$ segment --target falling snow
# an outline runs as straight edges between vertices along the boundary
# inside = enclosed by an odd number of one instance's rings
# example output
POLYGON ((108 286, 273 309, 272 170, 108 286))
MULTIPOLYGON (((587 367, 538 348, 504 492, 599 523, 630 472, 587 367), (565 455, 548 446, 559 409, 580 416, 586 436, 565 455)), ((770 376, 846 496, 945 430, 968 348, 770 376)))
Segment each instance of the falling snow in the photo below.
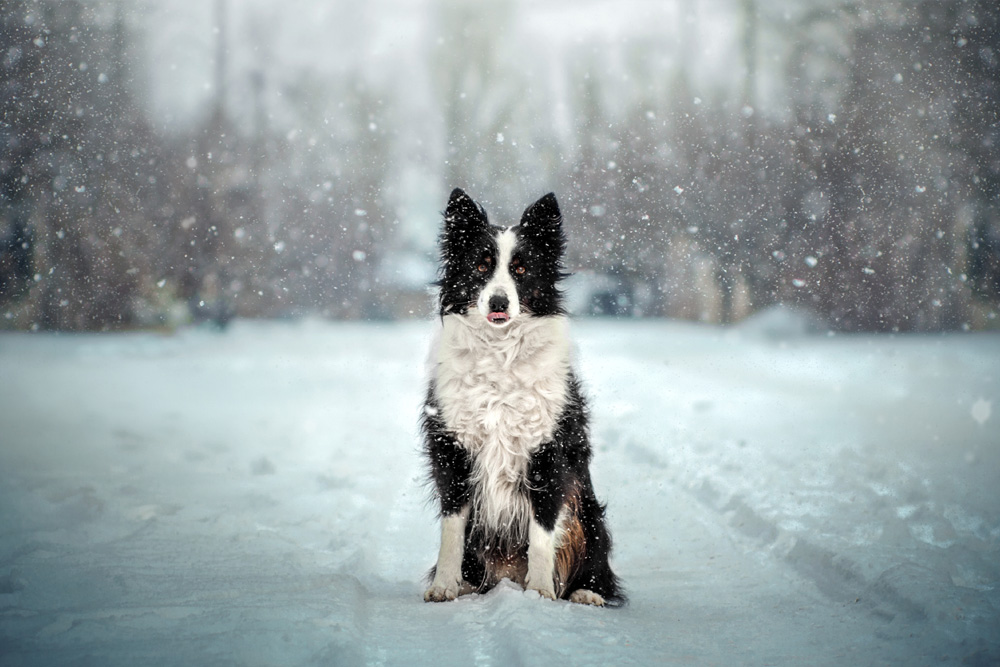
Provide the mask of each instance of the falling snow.
POLYGON ((813 664, 1000 664, 998 457, 1000 290, 997 1, 865 0, 817 6, 808 0, 659 3, 631 0, 558 3, 373 0, 365 3, 173 0, 5 0, 0 7, 0 662, 14 664, 481 664, 813 664), (618 567, 629 585, 634 605, 614 613, 538 600, 511 585, 448 605, 423 605, 420 581, 437 548, 415 436, 443 205, 456 185, 486 204, 494 225, 517 225, 520 203, 554 190, 564 215, 568 307, 578 318, 581 370, 593 395, 596 487, 609 504, 618 567))
POLYGON ((986 424, 986 422, 990 420, 992 411, 992 402, 980 397, 972 404, 970 412, 973 419, 981 426, 986 424))

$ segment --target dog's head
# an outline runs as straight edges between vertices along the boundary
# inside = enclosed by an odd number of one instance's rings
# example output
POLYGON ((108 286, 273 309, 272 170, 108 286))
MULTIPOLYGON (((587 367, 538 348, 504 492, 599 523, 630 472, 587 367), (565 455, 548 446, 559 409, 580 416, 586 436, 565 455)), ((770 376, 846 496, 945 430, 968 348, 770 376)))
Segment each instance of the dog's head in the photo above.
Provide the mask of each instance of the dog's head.
POLYGON ((525 210, 518 225, 507 227, 492 226, 483 207, 474 201, 461 189, 455 189, 451 194, 444 216, 444 226, 440 241, 441 249, 440 303, 442 316, 451 313, 474 317, 478 315, 491 325, 502 329, 520 317, 562 314, 562 296, 558 285, 563 276, 561 262, 565 247, 559 207, 554 193, 545 195, 525 210))

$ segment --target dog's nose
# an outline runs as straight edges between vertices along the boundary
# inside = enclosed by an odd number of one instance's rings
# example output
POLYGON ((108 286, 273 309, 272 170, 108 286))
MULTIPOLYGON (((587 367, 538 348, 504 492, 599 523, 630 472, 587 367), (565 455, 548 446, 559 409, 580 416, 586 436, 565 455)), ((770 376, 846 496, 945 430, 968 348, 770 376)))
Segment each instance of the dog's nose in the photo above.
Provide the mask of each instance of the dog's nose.
POLYGON ((490 297, 488 304, 490 312, 507 312, 509 305, 509 300, 505 294, 496 294, 490 297))

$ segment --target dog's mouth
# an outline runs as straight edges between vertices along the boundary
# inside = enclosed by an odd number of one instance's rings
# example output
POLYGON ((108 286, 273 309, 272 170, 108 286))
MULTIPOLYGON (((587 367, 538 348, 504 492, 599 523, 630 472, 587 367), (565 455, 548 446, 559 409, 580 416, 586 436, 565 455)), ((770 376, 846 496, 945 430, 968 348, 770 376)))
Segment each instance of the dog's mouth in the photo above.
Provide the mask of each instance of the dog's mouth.
POLYGON ((510 319, 509 315, 504 312, 492 312, 487 316, 487 320, 494 325, 502 325, 507 323, 510 319))

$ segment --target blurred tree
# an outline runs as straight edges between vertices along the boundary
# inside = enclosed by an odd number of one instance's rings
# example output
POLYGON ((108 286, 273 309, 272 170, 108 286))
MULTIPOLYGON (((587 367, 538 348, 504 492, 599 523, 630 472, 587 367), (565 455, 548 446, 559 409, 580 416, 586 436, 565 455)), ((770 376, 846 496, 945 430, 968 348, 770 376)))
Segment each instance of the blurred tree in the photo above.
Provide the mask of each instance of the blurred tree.
MULTIPOLYGON (((979 59, 990 50, 984 43, 972 59, 961 57, 968 38, 960 37, 965 28, 985 20, 996 37, 996 8, 973 4, 931 1, 874 8, 853 21, 840 15, 838 24, 851 26, 847 51, 826 74, 841 83, 830 88, 843 90, 835 108, 810 100, 810 94, 797 98, 798 154, 816 178, 802 205, 819 224, 807 225, 805 250, 818 264, 818 280, 810 290, 818 299, 818 306, 839 328, 874 330, 923 330, 955 327, 969 317, 966 288, 953 268, 961 264, 960 250, 965 242, 961 211, 966 201, 977 201, 977 215, 989 218, 996 205, 988 183, 990 165, 997 165, 995 151, 983 150, 996 126, 996 106, 989 100, 997 85, 996 71, 979 59)), ((835 15, 810 15, 817 24, 831 20, 835 15)))
POLYGON ((967 172, 972 200, 972 222, 968 233, 969 276, 973 289, 995 305, 1000 304, 1000 4, 986 0, 957 3, 944 2, 928 3, 924 11, 937 28, 930 39, 944 49, 944 62, 951 64, 948 80, 956 89, 951 97, 953 108, 947 129, 950 142, 956 145, 967 158, 963 165, 967 172))
POLYGON ((488 190, 508 202, 520 201, 523 194, 518 172, 517 153, 506 138, 510 134, 515 110, 527 85, 516 69, 509 66, 504 47, 511 45, 508 38, 513 16, 509 0, 486 3, 472 3, 459 0, 440 0, 436 7, 437 28, 441 38, 433 54, 434 82, 443 117, 446 148, 445 182, 451 187, 461 186, 473 191, 488 190))
POLYGON ((41 39, 26 19, 27 9, 24 0, 0 4, 0 52, 3 58, 0 68, 0 199, 0 304, 24 295, 29 288, 33 274, 34 245, 28 222, 31 208, 30 185, 33 155, 40 150, 46 137, 43 133, 26 131, 22 129, 35 124, 48 112, 33 93, 31 75, 39 69, 40 50, 34 40, 41 39))
POLYGON ((102 20, 85 4, 72 0, 61 2, 4 3, 4 39, 11 39, 4 70, 9 96, 5 96, 4 124, 9 150, 4 161, 5 200, 11 203, 17 225, 33 240, 36 282, 21 309, 23 316, 41 328, 66 329, 117 327, 133 323, 140 286, 137 266, 143 233, 129 219, 136 211, 137 174, 134 163, 122 169, 117 163, 136 159, 145 151, 144 137, 136 127, 137 115, 129 94, 124 51, 126 47, 122 14, 117 12, 111 21, 102 20))

